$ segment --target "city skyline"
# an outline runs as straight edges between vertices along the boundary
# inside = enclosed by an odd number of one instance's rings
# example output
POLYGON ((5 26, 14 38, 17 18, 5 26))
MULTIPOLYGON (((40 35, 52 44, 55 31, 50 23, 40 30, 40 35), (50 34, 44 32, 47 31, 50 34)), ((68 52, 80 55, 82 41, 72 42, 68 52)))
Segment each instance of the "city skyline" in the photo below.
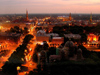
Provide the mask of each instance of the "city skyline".
POLYGON ((30 12, 28 13, 71 13, 69 12, 74 13, 92 13, 90 12, 98 14, 100 13, 99 6, 100 8, 100 1, 98 0, 83 0, 85 1, 81 0, 29 0, 31 1, 25 0, 0 0, 0 14, 12 14, 19 13, 19 14, 21 13, 25 13, 26 9, 30 12))

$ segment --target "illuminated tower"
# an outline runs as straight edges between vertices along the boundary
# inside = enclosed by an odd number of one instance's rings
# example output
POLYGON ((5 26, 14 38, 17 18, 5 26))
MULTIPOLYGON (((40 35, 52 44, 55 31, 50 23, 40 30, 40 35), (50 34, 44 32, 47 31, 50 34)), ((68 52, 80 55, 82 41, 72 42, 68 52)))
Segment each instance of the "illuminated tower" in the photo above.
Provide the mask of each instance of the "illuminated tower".
POLYGON ((92 22, 92 14, 91 12, 90 18, 90 22, 92 22))
POLYGON ((28 21, 29 20, 28 15, 28 11, 26 9, 26 20, 28 21))
POLYGON ((72 20, 71 13, 69 15, 69 20, 71 21, 72 20))

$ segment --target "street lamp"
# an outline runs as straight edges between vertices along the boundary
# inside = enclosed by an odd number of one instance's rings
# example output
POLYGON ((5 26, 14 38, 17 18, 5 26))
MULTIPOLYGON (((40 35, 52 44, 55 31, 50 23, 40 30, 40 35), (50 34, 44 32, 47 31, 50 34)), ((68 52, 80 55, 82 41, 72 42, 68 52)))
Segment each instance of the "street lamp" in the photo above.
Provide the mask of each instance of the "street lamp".
POLYGON ((2 71, 2 68, 0 68, 0 71, 2 71))
POLYGON ((18 74, 19 75, 19 70, 21 70, 20 66, 17 66, 17 70, 18 74))
POLYGON ((28 49, 31 51, 32 51, 32 48, 28 49))
POLYGON ((24 72, 24 75, 27 75, 27 72, 24 72))
POLYGON ((41 55, 39 51, 38 56, 38 64, 40 64, 40 57, 41 55))
POLYGON ((24 61, 24 58, 21 58, 22 61, 24 61))

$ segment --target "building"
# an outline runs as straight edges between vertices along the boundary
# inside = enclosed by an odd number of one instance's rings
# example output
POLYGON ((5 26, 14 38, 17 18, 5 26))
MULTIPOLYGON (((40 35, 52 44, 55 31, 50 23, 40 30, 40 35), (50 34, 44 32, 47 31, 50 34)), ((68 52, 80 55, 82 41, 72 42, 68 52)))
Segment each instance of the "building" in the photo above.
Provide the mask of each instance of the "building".
POLYGON ((28 11, 26 9, 26 21, 29 21, 28 15, 28 11))
POLYGON ((49 41, 49 36, 47 36, 45 31, 43 30, 39 30, 38 32, 37 30, 36 40, 38 44, 39 42, 39 44, 43 42, 44 41, 50 42, 49 41))
POLYGON ((6 50, 8 46, 9 45, 5 42, 0 42, 0 51, 5 49, 6 50))
POLYGON ((18 43, 20 39, 21 34, 12 33, 8 33, 2 32, 0 34, 0 42, 6 42, 4 41, 11 43, 18 43))
POLYGON ((87 35, 87 42, 88 46, 98 46, 100 44, 99 39, 100 36, 99 35, 91 34, 93 33, 87 35))
POLYGON ((67 38, 71 38, 70 39, 72 38, 75 39, 81 39, 81 36, 78 34, 65 34, 63 35, 67 38))
POLYGON ((62 37, 58 37, 59 35, 55 33, 47 34, 46 33, 44 30, 40 30, 37 32, 36 39, 36 40, 38 44, 42 44, 44 40, 45 41, 48 43, 49 47, 59 47, 63 42, 64 44, 64 38, 62 37), (51 37, 52 35, 52 39, 51 37))
POLYGON ((50 43, 49 41, 49 46, 52 47, 59 47, 63 42, 64 44, 64 37, 53 37, 51 41, 50 43))
POLYGON ((59 37, 59 34, 55 33, 50 33, 46 35, 50 37, 51 36, 55 37, 59 37))
POLYGON ((71 13, 69 15, 69 21, 71 21, 72 20, 71 13))
POLYGON ((70 12, 69 16, 58 16, 57 19, 63 21, 71 21, 73 19, 71 15, 71 14, 70 12))
POLYGON ((19 44, 21 35, 22 34, 10 33, 1 32, 0 35, 0 50, 8 50, 12 45, 12 47, 19 44))
POLYGON ((92 22, 92 14, 91 12, 90 18, 90 22, 92 22))

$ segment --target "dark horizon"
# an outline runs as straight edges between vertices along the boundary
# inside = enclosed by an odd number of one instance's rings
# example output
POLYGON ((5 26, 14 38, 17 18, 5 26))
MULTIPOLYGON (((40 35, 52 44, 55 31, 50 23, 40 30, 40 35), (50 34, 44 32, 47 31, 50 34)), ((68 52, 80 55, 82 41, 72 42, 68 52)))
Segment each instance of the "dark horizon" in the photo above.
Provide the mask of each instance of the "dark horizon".
MULTIPOLYGON (((44 14, 50 15, 55 14, 53 15, 58 14, 69 14, 71 13, 32 13, 28 13, 29 15, 33 14, 32 15, 38 14, 41 15, 39 14, 43 15, 41 14, 46 15, 44 14)), ((22 15, 20 14, 24 15, 27 13, 12 13, 14 14, 0 14, 1 15, 22 15)), ((91 13, 73 13, 70 14, 76 15, 76 14, 83 15, 90 15, 91 13)), ((93 15, 100 15, 100 13, 92 13, 92 16, 93 15)))

